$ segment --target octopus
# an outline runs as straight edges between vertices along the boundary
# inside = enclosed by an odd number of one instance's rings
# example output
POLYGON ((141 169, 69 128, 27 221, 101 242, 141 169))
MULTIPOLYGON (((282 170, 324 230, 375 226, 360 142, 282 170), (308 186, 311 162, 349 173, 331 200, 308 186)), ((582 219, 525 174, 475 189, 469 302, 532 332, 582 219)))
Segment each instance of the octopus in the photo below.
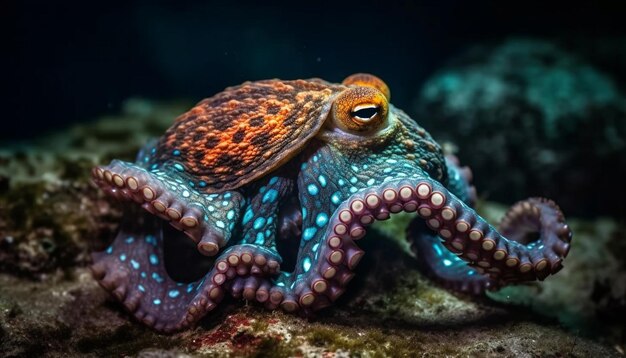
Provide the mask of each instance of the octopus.
POLYGON ((117 160, 92 169, 93 182, 107 194, 122 202, 125 212, 116 237, 106 249, 93 254, 92 274, 102 287, 139 321, 164 333, 190 328, 219 305, 226 295, 257 302, 267 308, 307 314, 331 305, 346 289, 364 252, 357 244, 371 224, 400 212, 417 213, 406 231, 418 265, 428 275, 452 290, 479 295, 512 283, 541 280, 559 271, 569 250, 572 235, 559 207, 549 199, 529 198, 512 206, 496 230, 472 208, 475 196, 468 167, 461 167, 454 157, 446 156, 435 140, 409 116, 390 103, 390 89, 380 78, 367 74, 353 74, 338 84, 319 79, 297 80, 266 80, 242 83, 202 101, 176 119, 162 137, 148 142, 139 152, 134 163, 117 160))

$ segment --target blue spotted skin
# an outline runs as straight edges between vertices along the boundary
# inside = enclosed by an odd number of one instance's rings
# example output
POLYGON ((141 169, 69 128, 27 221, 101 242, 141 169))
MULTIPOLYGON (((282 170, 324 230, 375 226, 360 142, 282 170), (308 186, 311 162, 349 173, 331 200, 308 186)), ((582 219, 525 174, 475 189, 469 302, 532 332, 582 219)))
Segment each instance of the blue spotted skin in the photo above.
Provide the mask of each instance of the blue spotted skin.
POLYGON ((487 276, 479 274, 475 269, 467 265, 467 263, 451 252, 441 244, 441 241, 438 236, 430 232, 424 223, 419 221, 413 221, 409 229, 413 234, 413 240, 419 241, 419 249, 416 250, 417 261, 420 268, 431 277, 449 288, 466 293, 479 294, 490 288, 495 286, 496 282, 492 280, 487 276))
MULTIPOLYGON (((163 245, 164 240, 162 227, 163 221, 146 213, 126 217, 120 226, 120 230, 117 237, 107 249, 93 255, 98 266, 114 267, 116 274, 113 279, 121 279, 125 280, 125 285, 116 289, 113 294, 119 298, 125 299, 124 303, 130 311, 140 310, 135 315, 140 319, 153 323, 157 319, 162 322, 175 321, 180 320, 181 306, 188 306, 205 285, 204 279, 187 283, 176 282, 170 278, 165 268, 163 245)), ((114 281, 108 282, 106 277, 101 283, 105 288, 108 284, 113 285, 114 281)))
POLYGON ((327 238, 327 224, 339 205, 356 193, 364 189, 398 178, 415 178, 426 175, 414 162, 401 157, 391 158, 366 154, 360 156, 346 157, 339 149, 332 146, 325 146, 320 143, 311 143, 314 150, 303 154, 303 160, 298 178, 298 188, 299 198, 302 208, 302 232, 297 263, 294 273, 283 273, 277 280, 278 286, 292 289, 298 286, 298 280, 303 279, 305 274, 313 267, 315 262, 319 260, 319 250, 327 238))
POLYGON ((284 197, 292 193, 293 187, 293 179, 282 177, 275 175, 271 175, 259 182, 259 185, 248 190, 248 194, 252 198, 245 208, 241 222, 242 228, 243 226, 241 244, 249 244, 263 247, 276 252, 276 256, 278 256, 276 249, 276 228, 278 221, 279 208, 284 197))

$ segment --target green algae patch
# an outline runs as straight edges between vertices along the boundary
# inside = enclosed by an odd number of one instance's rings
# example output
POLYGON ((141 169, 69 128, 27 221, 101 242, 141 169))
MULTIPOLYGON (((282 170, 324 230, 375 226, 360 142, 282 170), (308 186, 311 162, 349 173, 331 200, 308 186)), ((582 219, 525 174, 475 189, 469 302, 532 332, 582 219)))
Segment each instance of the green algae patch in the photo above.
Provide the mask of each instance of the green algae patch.
POLYGON ((313 347, 321 349, 324 353, 335 352, 335 353, 344 352, 348 353, 352 355, 373 357, 408 356, 415 354, 416 348, 420 346, 425 338, 417 332, 413 332, 403 335, 399 335, 391 331, 382 330, 377 328, 373 329, 366 327, 356 329, 344 327, 313 327, 305 331, 303 335, 306 339, 307 343, 313 347))
POLYGON ((515 321, 504 320, 497 322, 485 322, 440 329, 436 327, 404 327, 390 322, 383 325, 353 324, 310 324, 299 336, 293 337, 296 342, 300 336, 304 339, 299 349, 303 356, 338 355, 373 357, 405 357, 420 356, 431 357, 448 356, 455 357, 500 355, 505 356, 564 356, 583 357, 596 353, 615 355, 612 349, 598 345, 584 338, 573 336, 554 326, 521 320, 515 321))

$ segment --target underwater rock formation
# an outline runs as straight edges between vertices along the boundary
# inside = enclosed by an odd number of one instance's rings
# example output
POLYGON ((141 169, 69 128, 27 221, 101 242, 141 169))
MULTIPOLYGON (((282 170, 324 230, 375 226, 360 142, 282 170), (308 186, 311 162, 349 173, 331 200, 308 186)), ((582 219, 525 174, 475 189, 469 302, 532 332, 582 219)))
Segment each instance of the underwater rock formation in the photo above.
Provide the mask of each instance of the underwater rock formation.
POLYGON ((621 198, 626 197, 626 186, 615 184, 615 178, 623 178, 626 174, 626 98, 610 78, 584 61, 548 42, 514 38, 492 47, 476 47, 459 56, 425 83, 417 101, 418 120, 438 139, 452 142, 457 148, 460 159, 474 170, 478 190, 490 199, 506 202, 531 195, 541 195, 555 199, 567 214, 591 216, 602 214, 626 217, 626 209, 621 198), (606 192, 599 192, 591 188, 605 188, 606 192))

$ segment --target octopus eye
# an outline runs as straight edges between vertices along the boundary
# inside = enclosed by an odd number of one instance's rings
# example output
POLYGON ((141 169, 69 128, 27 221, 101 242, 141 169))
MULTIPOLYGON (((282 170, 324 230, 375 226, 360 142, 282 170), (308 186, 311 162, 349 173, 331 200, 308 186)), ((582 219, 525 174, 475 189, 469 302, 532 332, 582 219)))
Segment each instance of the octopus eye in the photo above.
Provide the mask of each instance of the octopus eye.
POLYGON ((377 89, 370 87, 351 87, 342 92, 334 101, 332 112, 334 122, 341 130, 352 132, 369 132, 379 129, 386 121, 388 113, 388 102, 386 97, 377 89))
POLYGON ((352 110, 351 115, 357 120, 366 122, 372 120, 379 112, 379 107, 373 104, 365 104, 361 105, 358 105, 352 110))
POLYGON ((390 98, 390 90, 386 83, 381 79, 373 75, 364 73, 356 73, 344 79, 341 83, 347 86, 354 86, 369 87, 374 88, 378 90, 386 97, 389 102, 390 98))

